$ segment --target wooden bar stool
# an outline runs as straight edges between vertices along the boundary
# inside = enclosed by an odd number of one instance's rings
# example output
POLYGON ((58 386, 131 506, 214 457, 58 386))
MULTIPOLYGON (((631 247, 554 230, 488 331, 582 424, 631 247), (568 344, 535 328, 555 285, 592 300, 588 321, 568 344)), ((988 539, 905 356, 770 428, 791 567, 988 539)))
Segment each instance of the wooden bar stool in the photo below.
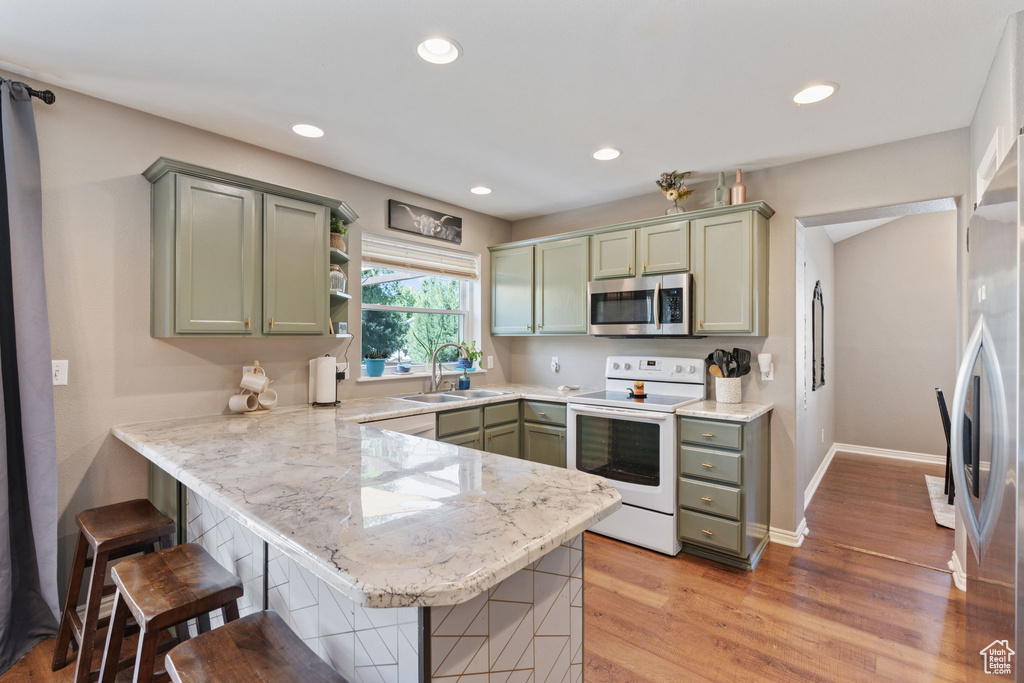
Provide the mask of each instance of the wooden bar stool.
POLYGON ((101 599, 115 591, 115 586, 104 586, 104 579, 109 561, 141 552, 152 553, 156 542, 165 548, 171 546, 175 525, 170 518, 157 510, 148 500, 139 499, 86 510, 75 516, 80 530, 70 574, 67 594, 61 617, 52 665, 53 672, 68 664, 69 643, 78 649, 75 683, 86 683, 97 678, 99 672, 91 671, 96 631, 108 624, 109 618, 99 618, 101 599), (77 613, 78 599, 86 568, 92 566, 88 587, 84 623, 77 613), (91 549, 92 557, 87 558, 91 549))
POLYGON ((166 672, 154 675, 157 654, 189 638, 187 626, 180 626, 177 630, 179 639, 160 644, 160 632, 194 618, 198 620, 200 633, 209 631, 209 613, 220 608, 226 623, 238 619, 237 599, 244 594, 241 580, 223 567, 198 544, 188 543, 124 561, 112 568, 112 576, 117 590, 114 611, 111 617, 99 680, 103 683, 113 683, 119 664, 118 660, 129 615, 133 617, 140 630, 133 682, 148 683, 155 680, 167 680, 166 672))
POLYGON ((307 647, 274 611, 265 611, 255 613, 192 639, 172 649, 165 658, 167 672, 174 683, 204 683, 208 681, 223 683, 261 682, 276 683, 347 683, 346 679, 335 671, 307 647))

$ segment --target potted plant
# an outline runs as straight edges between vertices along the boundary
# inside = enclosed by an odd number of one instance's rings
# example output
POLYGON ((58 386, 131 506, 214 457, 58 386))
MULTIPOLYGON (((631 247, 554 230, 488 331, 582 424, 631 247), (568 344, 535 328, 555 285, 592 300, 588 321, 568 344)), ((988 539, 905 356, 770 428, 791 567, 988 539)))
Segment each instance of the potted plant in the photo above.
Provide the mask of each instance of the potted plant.
POLYGON ((344 237, 348 234, 348 229, 340 218, 332 216, 330 222, 330 244, 331 248, 335 248, 345 252, 345 247, 344 237))
POLYGON ((391 352, 385 350, 373 349, 369 348, 364 351, 364 361, 367 375, 371 377, 378 377, 382 376, 385 368, 386 359, 391 355, 391 352))
POLYGON ((482 358, 482 350, 477 349, 475 340, 470 342, 462 341, 461 346, 466 355, 458 358, 457 369, 472 369, 475 362, 482 358))

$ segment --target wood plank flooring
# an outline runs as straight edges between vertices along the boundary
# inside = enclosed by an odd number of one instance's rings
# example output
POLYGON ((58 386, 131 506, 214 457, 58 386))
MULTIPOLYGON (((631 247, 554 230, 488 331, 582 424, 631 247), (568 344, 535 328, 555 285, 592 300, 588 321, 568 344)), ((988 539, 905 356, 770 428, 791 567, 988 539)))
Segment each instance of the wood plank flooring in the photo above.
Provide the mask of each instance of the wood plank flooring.
POLYGON ((954 545, 954 531, 935 524, 923 475, 943 476, 943 466, 837 452, 806 513, 807 523, 811 538, 880 554, 947 572, 954 545))

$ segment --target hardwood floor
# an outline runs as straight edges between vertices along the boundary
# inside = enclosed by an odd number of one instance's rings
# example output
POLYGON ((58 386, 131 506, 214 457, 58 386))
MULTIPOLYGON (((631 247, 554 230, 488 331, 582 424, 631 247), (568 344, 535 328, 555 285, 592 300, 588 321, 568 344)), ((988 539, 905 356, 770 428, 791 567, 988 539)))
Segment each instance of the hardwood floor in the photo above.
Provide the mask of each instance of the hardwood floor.
MULTIPOLYGON (((72 657, 67 666, 56 672, 51 671, 51 665, 55 638, 50 638, 43 641, 5 673, 0 678, 0 683, 70 683, 74 682, 75 662, 72 657)), ((102 652, 106 637, 106 629, 98 632, 97 645, 94 658, 94 666, 98 668, 102 656, 102 652)), ((122 649, 122 658, 134 652, 137 642, 137 635, 125 639, 122 649)), ((132 668, 118 672, 116 679, 117 683, 129 683, 132 679, 132 668)))
POLYGON ((815 539, 867 551, 948 572, 948 565, 954 546, 954 531, 935 524, 923 475, 943 476, 943 466, 837 452, 806 513, 809 536, 815 539))

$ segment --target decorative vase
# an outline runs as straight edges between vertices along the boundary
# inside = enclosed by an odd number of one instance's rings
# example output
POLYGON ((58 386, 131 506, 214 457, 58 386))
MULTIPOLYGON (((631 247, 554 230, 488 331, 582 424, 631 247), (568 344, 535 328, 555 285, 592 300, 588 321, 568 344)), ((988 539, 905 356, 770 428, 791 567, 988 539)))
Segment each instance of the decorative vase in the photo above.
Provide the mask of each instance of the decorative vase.
POLYGON ((737 404, 742 402, 742 397, 741 378, 737 377, 728 378, 726 377, 715 377, 715 388, 716 400, 718 403, 731 404, 737 404))
POLYGON ((378 377, 382 376, 385 368, 386 359, 370 359, 364 359, 367 375, 371 377, 378 377))
POLYGON ((730 192, 729 188, 726 184, 724 172, 719 172, 719 181, 714 193, 714 207, 724 207, 730 205, 730 192))
POLYGON ((333 248, 338 249, 343 252, 345 251, 344 237, 340 234, 336 233, 330 233, 330 247, 333 248))
POLYGON ((735 205, 746 203, 746 187, 742 180, 742 174, 741 169, 736 169, 736 181, 731 190, 731 204, 735 205))
POLYGON ((666 215, 672 215, 681 214, 685 213, 685 209, 676 202, 673 202, 673 205, 668 208, 665 212, 666 215))

